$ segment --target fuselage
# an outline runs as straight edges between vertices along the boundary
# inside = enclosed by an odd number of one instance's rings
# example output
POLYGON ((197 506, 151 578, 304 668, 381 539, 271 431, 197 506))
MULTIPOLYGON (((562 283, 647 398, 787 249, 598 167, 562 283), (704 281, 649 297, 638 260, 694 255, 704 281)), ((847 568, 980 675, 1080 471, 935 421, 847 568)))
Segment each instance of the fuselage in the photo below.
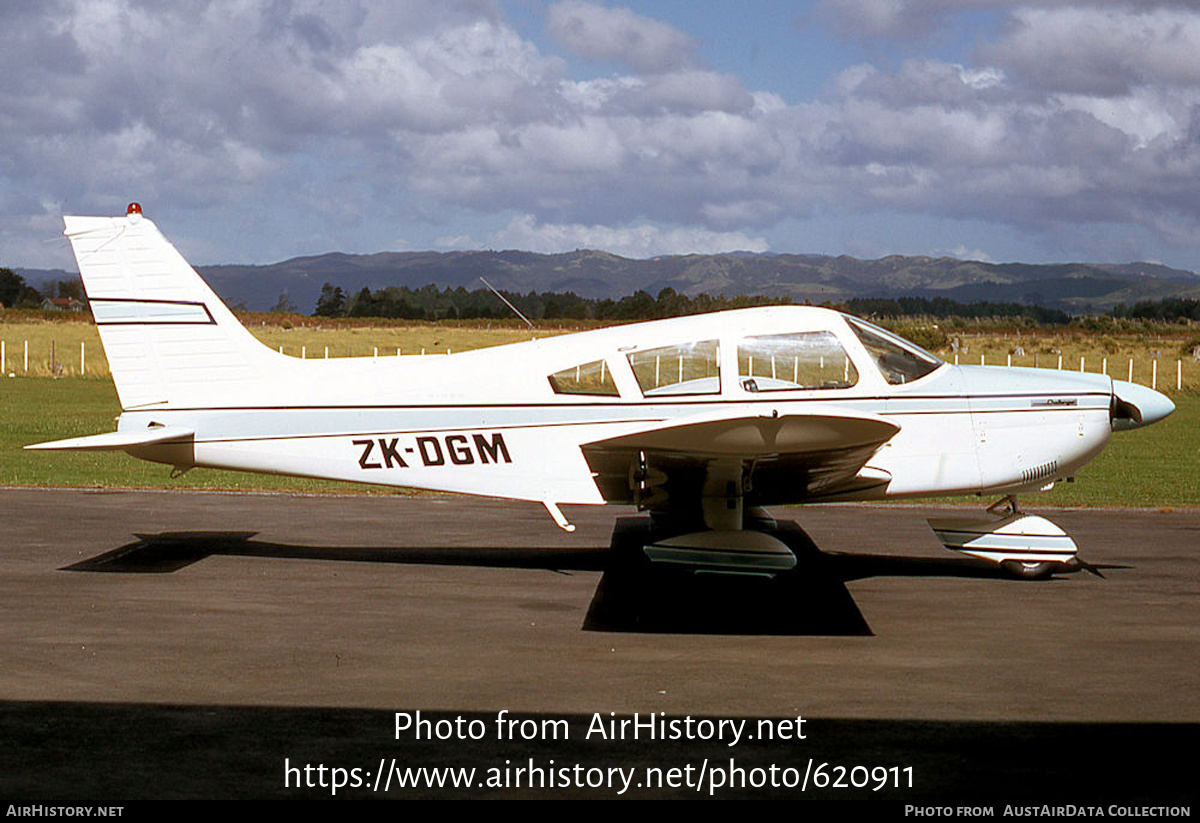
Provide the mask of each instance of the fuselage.
POLYGON ((192 430, 195 438, 188 446, 157 445, 131 450, 136 456, 168 463, 261 471, 564 503, 601 503, 621 497, 597 482, 579 447, 659 422, 682 421, 708 412, 754 417, 851 413, 885 418, 900 429, 867 460, 862 472, 887 479, 868 488, 793 489, 780 479, 750 495, 757 502, 774 503, 870 497, 910 497, 1036 490, 1072 474, 1100 452, 1112 430, 1113 380, 1103 375, 1017 368, 952 366, 885 332, 834 311, 805 307, 771 307, 634 324, 449 355, 320 360, 299 360, 262 349, 262 367, 247 379, 175 390, 169 401, 122 413, 119 430, 143 431, 152 424, 192 430))

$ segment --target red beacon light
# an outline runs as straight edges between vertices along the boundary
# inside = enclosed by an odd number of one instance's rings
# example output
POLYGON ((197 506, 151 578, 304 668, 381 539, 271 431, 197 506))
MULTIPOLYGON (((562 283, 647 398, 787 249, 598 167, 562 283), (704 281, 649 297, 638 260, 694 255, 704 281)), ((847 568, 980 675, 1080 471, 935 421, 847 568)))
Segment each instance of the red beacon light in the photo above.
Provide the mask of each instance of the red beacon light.
POLYGON ((136 215, 134 214, 141 215, 142 213, 142 208, 139 202, 133 202, 128 205, 127 210, 127 216, 136 215))

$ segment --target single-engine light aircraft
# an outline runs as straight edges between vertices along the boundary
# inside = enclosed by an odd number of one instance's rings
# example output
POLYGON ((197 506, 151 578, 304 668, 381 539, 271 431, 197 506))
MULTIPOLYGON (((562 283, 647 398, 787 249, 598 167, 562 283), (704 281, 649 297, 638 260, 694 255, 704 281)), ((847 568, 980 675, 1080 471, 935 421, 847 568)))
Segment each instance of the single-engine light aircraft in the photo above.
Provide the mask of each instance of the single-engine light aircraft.
POLYGON ((929 521, 945 546, 997 563, 1022 578, 1078 568, 1075 542, 1053 523, 1018 510, 1016 494, 1044 490, 1073 474, 1102 450, 1111 432, 1148 425, 1173 412, 1171 400, 1148 388, 1102 375, 1033 369, 951 365, 901 337, 847 314, 814 306, 753 308, 619 326, 444 356, 300 359, 280 354, 257 341, 134 203, 123 217, 64 217, 122 407, 116 431, 28 446, 34 449, 117 450, 181 470, 208 467, 373 483, 538 502, 569 532, 561 504, 634 504, 664 526, 644 549, 650 560, 733 572, 784 570, 797 562, 785 544, 772 535, 762 505, 986 494, 1001 496, 984 519, 929 521))

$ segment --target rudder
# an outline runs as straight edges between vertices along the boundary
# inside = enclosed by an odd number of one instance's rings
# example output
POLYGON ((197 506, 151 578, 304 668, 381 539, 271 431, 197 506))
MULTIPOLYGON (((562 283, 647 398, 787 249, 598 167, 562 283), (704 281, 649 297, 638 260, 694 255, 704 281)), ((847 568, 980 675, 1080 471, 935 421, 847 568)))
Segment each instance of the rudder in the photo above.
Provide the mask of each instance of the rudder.
POLYGON ((143 217, 139 205, 131 204, 125 217, 64 216, 64 234, 70 239, 123 410, 185 406, 224 406, 259 384, 284 358, 263 345, 248 332, 150 220, 143 217))

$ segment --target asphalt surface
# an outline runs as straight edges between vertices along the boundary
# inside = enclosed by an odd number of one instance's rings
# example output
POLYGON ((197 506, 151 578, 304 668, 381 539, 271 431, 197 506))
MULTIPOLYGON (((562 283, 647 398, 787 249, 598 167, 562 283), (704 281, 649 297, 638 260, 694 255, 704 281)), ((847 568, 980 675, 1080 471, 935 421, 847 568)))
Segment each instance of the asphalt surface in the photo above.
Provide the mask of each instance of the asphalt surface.
POLYGON ((613 546, 613 519, 634 514, 617 508, 570 508, 578 532, 562 533, 539 506, 458 498, 344 497, 0 489, 0 736, 0 797, 49 801, 157 798, 330 797, 335 766, 345 769, 338 796, 365 796, 390 768, 460 766, 478 769, 471 788, 389 788, 384 797, 648 796, 795 797, 900 803, 1190 802, 1195 793, 1191 749, 1200 726, 1200 511, 1040 511, 1068 531, 1103 578, 1084 572, 1036 582, 1018 581, 942 549, 923 520, 947 510, 901 506, 838 506, 775 510, 800 558, 796 571, 773 579, 699 575, 647 567, 636 549, 638 520, 626 520, 613 546), (621 785, 608 768, 679 769, 675 786, 621 785), (634 716, 678 724, 615 739, 594 724, 634 716), (878 792, 854 766, 894 768, 878 792), (830 782, 821 787, 813 769, 824 762, 830 782), (499 713, 522 724, 501 731, 499 713))

